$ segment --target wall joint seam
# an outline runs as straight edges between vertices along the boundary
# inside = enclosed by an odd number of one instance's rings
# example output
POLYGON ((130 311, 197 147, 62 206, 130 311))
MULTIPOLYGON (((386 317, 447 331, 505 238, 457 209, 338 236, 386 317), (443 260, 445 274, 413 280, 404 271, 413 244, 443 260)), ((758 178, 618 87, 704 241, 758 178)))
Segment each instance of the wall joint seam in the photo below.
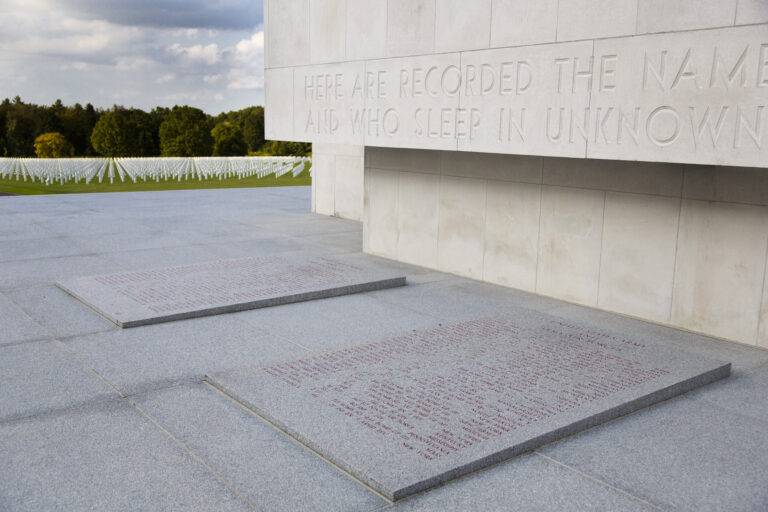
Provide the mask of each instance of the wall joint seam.
POLYGON ((677 232, 675 244, 675 249, 673 265, 672 284, 672 288, 670 300, 670 303, 667 320, 670 325, 673 324, 673 314, 676 297, 675 291, 676 291, 677 268, 678 264, 678 256, 680 244, 680 233, 682 218, 683 204, 684 200, 681 196, 679 205, 677 223, 677 232))
POLYGON ((768 268, 768 237, 766 237, 766 258, 765 256, 766 263, 763 267, 763 274, 761 296, 760 308, 758 310, 757 328, 755 338, 755 345, 760 346, 760 335, 761 329, 763 322, 762 314, 763 306, 767 298, 766 295, 766 275, 768 272, 766 272, 766 268, 768 268))

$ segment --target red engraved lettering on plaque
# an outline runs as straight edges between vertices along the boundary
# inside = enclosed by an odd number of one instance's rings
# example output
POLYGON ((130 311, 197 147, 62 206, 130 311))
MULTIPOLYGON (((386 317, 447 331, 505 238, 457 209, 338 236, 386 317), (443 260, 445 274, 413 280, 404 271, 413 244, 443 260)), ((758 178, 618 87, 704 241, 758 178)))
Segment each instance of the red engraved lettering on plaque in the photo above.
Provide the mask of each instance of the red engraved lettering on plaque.
POLYGON ((432 329, 370 344, 340 350, 266 368, 265 372, 293 387, 309 391, 312 396, 379 435, 395 436, 403 440, 402 445, 427 460, 433 460, 639 385, 669 373, 666 369, 648 365, 631 358, 630 353, 646 348, 644 344, 584 328, 574 324, 553 320, 537 328, 524 329, 508 319, 486 318, 432 329))

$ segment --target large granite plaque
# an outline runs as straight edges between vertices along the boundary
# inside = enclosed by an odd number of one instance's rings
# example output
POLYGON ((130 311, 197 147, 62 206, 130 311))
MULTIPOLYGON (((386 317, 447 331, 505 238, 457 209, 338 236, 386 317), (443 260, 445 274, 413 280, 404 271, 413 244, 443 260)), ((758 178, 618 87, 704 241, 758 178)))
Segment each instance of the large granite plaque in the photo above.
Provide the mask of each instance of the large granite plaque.
POLYGON ((75 278, 56 283, 59 287, 123 328, 252 309, 382 289, 405 285, 405 277, 382 272, 324 257, 276 256, 216 261, 205 263, 152 270, 75 278))
POLYGON ((236 371, 207 377, 212 384, 391 500, 402 498, 687 391, 730 375, 730 363, 715 361, 671 347, 662 340, 629 339, 616 334, 537 313, 523 311, 503 317, 481 318, 451 325, 444 324, 381 341, 317 354, 262 368, 236 371))

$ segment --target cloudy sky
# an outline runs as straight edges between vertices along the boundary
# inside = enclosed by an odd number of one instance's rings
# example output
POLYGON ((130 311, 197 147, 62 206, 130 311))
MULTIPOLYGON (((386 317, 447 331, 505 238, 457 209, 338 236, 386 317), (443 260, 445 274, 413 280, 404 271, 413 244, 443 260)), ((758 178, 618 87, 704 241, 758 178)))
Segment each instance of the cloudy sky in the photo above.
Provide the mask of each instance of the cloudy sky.
POLYGON ((263 103, 263 20, 261 0, 0 0, 0 99, 20 95, 25 102, 50 104, 59 98, 66 104, 91 102, 94 106, 107 108, 114 104, 150 109, 156 106, 193 105, 213 114, 263 103))

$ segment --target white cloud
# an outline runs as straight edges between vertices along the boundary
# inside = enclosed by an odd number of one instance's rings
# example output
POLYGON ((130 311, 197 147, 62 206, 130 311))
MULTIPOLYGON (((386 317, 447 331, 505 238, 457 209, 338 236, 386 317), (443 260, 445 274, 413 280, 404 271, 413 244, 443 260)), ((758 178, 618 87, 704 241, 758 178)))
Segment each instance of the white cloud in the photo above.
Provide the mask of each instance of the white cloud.
POLYGON ((68 70, 84 71, 90 69, 91 69, 95 66, 87 62, 81 61, 74 61, 67 63, 63 64, 58 68, 65 71, 68 70))
POLYGON ((254 58, 258 55, 263 54, 264 44, 264 31, 259 31, 261 32, 254 33, 250 39, 245 39, 238 42, 235 48, 238 58, 250 59, 254 58))
POLYGON ((221 54, 217 43, 212 43, 205 46, 199 44, 188 47, 183 46, 178 43, 174 43, 167 49, 171 55, 181 57, 192 63, 203 63, 209 65, 218 64, 221 60, 221 54))
POLYGON ((176 77, 177 76, 173 73, 167 73, 158 78, 155 82, 158 84, 162 84, 167 83, 173 81, 176 77))
POLYGON ((82 71, 100 71, 102 72, 110 70, 123 71, 137 71, 148 70, 156 67, 158 63, 152 59, 142 57, 124 56, 115 57, 111 62, 89 62, 80 60, 76 60, 60 65, 59 69, 65 71, 69 70, 82 71))
POLYGON ((114 104, 119 104, 125 106, 129 106, 130 102, 134 100, 140 96, 139 92, 133 89, 121 88, 123 89, 111 90, 109 92, 109 96, 114 104))
POLYGON ((228 49, 231 56, 232 65, 227 75, 228 84, 227 88, 231 90, 250 90, 263 88, 264 82, 263 71, 264 33, 263 30, 252 34, 250 38, 241 40, 233 47, 228 49))
POLYGON ((215 83, 219 81, 223 78, 223 74, 217 74, 213 75, 207 75, 203 77, 203 81, 206 83, 210 84, 215 83))
POLYGON ((199 92, 174 92, 176 93, 171 93, 164 96, 165 101, 167 105, 179 104, 184 103, 195 103, 208 96, 208 94, 199 92))
POLYGON ((248 75, 246 76, 241 76, 233 79, 228 83, 227 88, 232 90, 243 89, 259 89, 263 87, 263 76, 257 75, 248 75))
POLYGON ((115 69, 122 71, 136 71, 145 70, 153 68, 157 65, 157 62, 151 59, 141 57, 123 56, 116 59, 115 69))
POLYGON ((233 48, 227 48, 232 58, 233 67, 242 71, 249 70, 252 72, 255 71, 263 72, 264 42, 264 32, 261 31, 253 34, 250 38, 241 40, 233 48))

